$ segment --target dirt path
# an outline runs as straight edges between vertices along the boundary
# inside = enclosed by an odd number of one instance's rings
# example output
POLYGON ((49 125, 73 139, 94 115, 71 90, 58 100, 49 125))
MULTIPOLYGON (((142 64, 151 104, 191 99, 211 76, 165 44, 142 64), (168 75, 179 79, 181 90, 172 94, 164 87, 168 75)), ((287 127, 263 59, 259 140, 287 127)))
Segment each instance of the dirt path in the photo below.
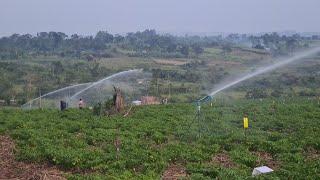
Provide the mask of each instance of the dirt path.
POLYGON ((13 141, 10 137, 6 136, 1 136, 0 134, 0 179, 10 179, 29 180, 33 179, 38 180, 63 180, 67 178, 62 177, 64 173, 60 171, 55 167, 47 165, 32 164, 30 163, 19 162, 15 160, 14 155, 15 146, 13 141))

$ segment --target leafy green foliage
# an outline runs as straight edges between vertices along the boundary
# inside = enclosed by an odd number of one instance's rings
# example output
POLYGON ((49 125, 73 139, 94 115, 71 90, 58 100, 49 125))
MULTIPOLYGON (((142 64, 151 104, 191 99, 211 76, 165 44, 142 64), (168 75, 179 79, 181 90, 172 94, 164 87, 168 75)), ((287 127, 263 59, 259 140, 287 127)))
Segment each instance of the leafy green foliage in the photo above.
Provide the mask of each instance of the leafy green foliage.
POLYGON ((134 107, 132 116, 125 118, 119 116, 105 117, 94 116, 91 110, 68 109, 62 112, 54 110, 38 110, 26 111, 5 109, 0 111, 0 133, 7 133, 12 136, 17 144, 17 159, 32 162, 49 162, 67 170, 78 169, 89 174, 72 174, 70 179, 89 178, 152 179, 158 179, 171 162, 184 165, 191 179, 206 179, 221 178, 242 179, 250 177, 252 168, 262 164, 257 163, 259 158, 255 152, 265 152, 271 154, 274 160, 278 165, 273 173, 260 177, 264 178, 285 178, 302 179, 307 177, 313 179, 319 176, 319 159, 313 158, 320 149, 320 139, 318 135, 320 131, 319 123, 320 115, 318 101, 299 98, 294 99, 279 99, 275 101, 270 99, 258 100, 245 100, 228 102, 217 99, 213 106, 203 106, 203 117, 200 122, 194 121, 194 107, 186 104, 134 107), (215 155, 222 152, 227 153, 235 166, 228 168, 212 160, 215 155), (242 128, 242 114, 248 114, 250 127, 245 135, 242 128), (120 150, 118 153, 114 144, 116 137, 121 140, 120 150), (204 128, 199 131, 199 126, 204 128))

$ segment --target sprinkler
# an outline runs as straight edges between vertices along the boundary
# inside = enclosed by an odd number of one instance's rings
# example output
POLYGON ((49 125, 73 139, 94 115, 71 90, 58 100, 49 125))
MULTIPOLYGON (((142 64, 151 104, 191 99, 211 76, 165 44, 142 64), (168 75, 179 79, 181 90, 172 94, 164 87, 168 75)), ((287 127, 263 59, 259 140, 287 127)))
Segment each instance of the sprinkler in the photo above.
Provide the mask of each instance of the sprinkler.
POLYGON ((208 95, 204 97, 200 99, 199 99, 195 102, 197 107, 196 110, 196 116, 198 120, 200 120, 201 112, 201 104, 204 103, 208 102, 213 100, 213 96, 210 96, 208 95))
POLYGON ((208 95, 204 97, 200 99, 199 99, 195 102, 196 104, 196 111, 195 120, 193 120, 198 122, 198 135, 200 138, 201 134, 201 129, 200 125, 201 115, 201 104, 204 103, 208 102, 213 100, 213 96, 210 96, 208 95))
MULTIPOLYGON (((190 131, 192 125, 197 125, 198 127, 198 132, 197 137, 200 138, 201 138, 201 133, 203 129, 207 129, 207 127, 203 127, 202 123, 200 122, 202 121, 201 104, 206 103, 213 100, 213 96, 208 95, 204 97, 195 101, 194 102, 195 106, 196 104, 196 109, 195 114, 193 120, 193 121, 186 125, 186 129, 184 130, 190 131)), ((185 133, 183 136, 185 135, 188 136, 191 134, 189 133, 185 133)))
POLYGON ((209 101, 212 101, 213 100, 213 96, 210 96, 208 95, 196 101, 197 107, 197 112, 200 113, 201 107, 201 103, 205 103, 209 101))

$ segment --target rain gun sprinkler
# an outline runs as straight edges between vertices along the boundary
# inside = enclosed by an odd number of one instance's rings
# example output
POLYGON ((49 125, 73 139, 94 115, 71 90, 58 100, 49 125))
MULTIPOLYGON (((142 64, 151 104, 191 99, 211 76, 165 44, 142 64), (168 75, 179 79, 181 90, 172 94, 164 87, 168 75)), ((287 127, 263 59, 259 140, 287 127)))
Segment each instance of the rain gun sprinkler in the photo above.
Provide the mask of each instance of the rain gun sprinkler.
POLYGON ((198 135, 200 138, 201 132, 200 122, 201 116, 201 104, 204 103, 208 102, 213 100, 213 96, 208 95, 204 97, 200 99, 199 99, 195 102, 197 107, 196 108, 195 122, 196 120, 198 123, 198 135))
POLYGON ((201 103, 205 103, 209 101, 212 101, 213 100, 213 96, 210 96, 208 95, 196 101, 197 109, 197 114, 201 115, 200 114, 201 108, 201 103))

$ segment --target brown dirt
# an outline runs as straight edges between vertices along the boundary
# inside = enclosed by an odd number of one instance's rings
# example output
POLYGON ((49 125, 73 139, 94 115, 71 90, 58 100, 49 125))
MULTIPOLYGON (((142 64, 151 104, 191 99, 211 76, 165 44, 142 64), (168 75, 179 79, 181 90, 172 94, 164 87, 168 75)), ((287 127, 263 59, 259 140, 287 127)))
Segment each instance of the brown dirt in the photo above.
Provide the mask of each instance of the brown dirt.
POLYGON ((232 161, 230 157, 227 153, 223 152, 223 153, 216 154, 213 158, 213 160, 212 158, 213 163, 217 164, 226 168, 229 168, 236 167, 236 164, 232 161))
POLYGON ((182 179, 186 177, 187 177, 187 175, 185 167, 181 166, 182 165, 171 164, 165 171, 162 176, 162 179, 165 180, 175 180, 182 179))
POLYGON ((315 149, 311 147, 307 148, 307 149, 305 153, 305 158, 306 156, 307 160, 312 160, 310 161, 315 160, 316 160, 320 159, 320 152, 315 149))
POLYGON ((173 65, 175 66, 184 65, 188 62, 183 61, 173 60, 169 60, 157 59, 159 60, 154 60, 155 63, 163 65, 173 65))
POLYGON ((15 160, 14 155, 15 146, 13 141, 10 137, 6 136, 0 136, 0 179, 8 179, 31 180, 63 180, 67 178, 62 177, 64 173, 56 168, 56 167, 48 165, 42 165, 29 163, 19 162, 15 160))
POLYGON ((230 54, 234 56, 241 57, 245 59, 254 59, 261 60, 266 58, 269 57, 268 54, 263 54, 251 51, 235 50, 233 50, 230 54))
POLYGON ((280 163, 278 161, 274 160, 273 156, 269 153, 265 152, 254 152, 253 154, 257 156, 258 157, 257 164, 259 166, 265 165, 269 167, 274 170, 279 169, 280 165, 280 163))
POLYGON ((219 60, 215 60, 213 61, 209 61, 207 65, 210 66, 215 66, 220 65, 229 66, 227 65, 231 66, 240 65, 242 64, 239 62, 229 61, 219 60))

